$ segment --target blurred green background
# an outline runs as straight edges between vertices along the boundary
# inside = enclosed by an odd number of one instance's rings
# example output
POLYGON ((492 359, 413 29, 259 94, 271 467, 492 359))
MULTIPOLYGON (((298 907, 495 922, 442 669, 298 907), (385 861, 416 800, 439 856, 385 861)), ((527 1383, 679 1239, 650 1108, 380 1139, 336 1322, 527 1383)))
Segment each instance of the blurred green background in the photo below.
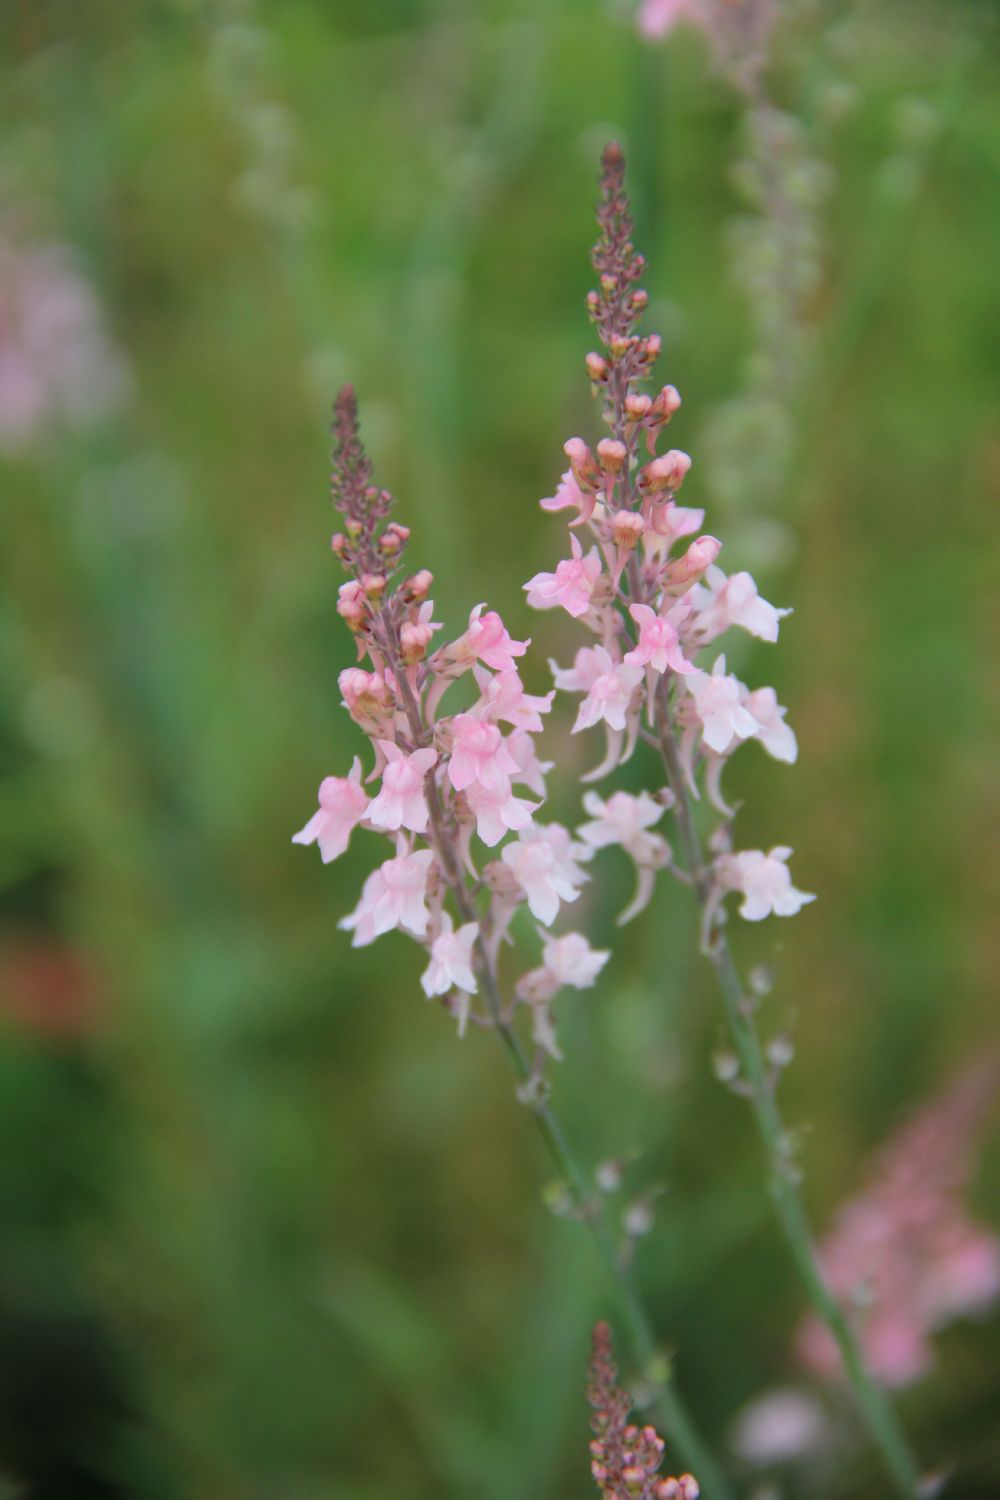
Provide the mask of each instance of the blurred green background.
MULTIPOLYGON (((789 1118, 803 1129, 807 1195, 820 1227, 860 1181, 866 1152, 965 1059, 997 1040, 1000 393, 1000 9, 952 0, 798 6, 768 78, 804 155, 786 180, 807 263, 795 307, 781 305, 784 263, 756 221, 743 99, 692 31, 643 45, 622 6, 579 0, 4 0, 0 7, 0 235, 23 256, 58 242, 92 290, 104 331, 72 379, 106 389, 97 417, 52 415, 0 449, 0 771, 0 1481, 11 1496, 274 1497, 283 1500, 553 1500, 590 1494, 583 1382, 589 1325, 611 1309, 585 1237, 543 1205, 547 1169, 493 1039, 456 1036, 418 991, 419 953, 398 934, 356 953, 336 929, 373 857, 365 838, 329 870, 291 843, 325 774, 343 773, 362 740, 338 705, 337 674, 353 656, 333 609, 340 575, 328 552, 326 411, 339 381, 357 382, 366 438, 454 633, 481 598, 562 660, 574 647, 573 626, 527 612, 519 586, 563 545, 536 499, 552 492, 567 436, 597 432, 583 368, 595 157, 612 134, 629 148, 639 243, 652 254, 650 325, 664 331, 663 373, 685 396, 671 438, 696 458, 685 492, 778 604, 795 606, 778 648, 747 649, 740 672, 775 685, 801 740, 793 772, 749 752, 730 772, 743 843, 795 845, 797 882, 822 898, 794 922, 740 932, 741 955, 776 967, 765 1027, 794 1026, 797 1054, 782 1089, 789 1118)), ((720 1013, 692 951, 692 911, 673 887, 622 941, 598 989, 563 1002, 557 1098, 592 1160, 640 1149, 628 1182, 666 1188, 637 1270, 691 1406, 719 1445, 751 1395, 798 1378, 788 1348, 803 1302, 770 1216, 745 1106, 712 1079, 720 1013)), ((942 1333, 937 1370, 902 1397, 904 1417, 926 1462, 961 1461, 952 1495, 1000 1494, 1000 1318, 942 1333)), ((874 1459, 850 1448, 805 1479, 784 1475, 776 1494, 870 1497, 885 1493, 874 1459)), ((605 939, 629 882, 613 855, 584 919, 605 939)), ((974 1189, 975 1213, 1000 1228, 995 1129, 974 1189)), ((571 773, 554 800, 573 815, 571 773)))

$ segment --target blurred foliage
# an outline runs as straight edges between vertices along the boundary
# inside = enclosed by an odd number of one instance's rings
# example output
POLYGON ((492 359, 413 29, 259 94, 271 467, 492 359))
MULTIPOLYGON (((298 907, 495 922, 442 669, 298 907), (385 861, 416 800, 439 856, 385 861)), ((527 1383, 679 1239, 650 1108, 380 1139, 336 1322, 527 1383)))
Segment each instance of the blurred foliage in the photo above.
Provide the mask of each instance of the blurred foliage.
MULTIPOLYGON (((565 436, 594 429, 582 364, 595 154, 612 132, 626 141, 665 370, 686 398, 673 440, 691 449, 711 410, 740 396, 753 323, 727 269, 742 107, 693 34, 644 48, 619 7, 583 0, 133 0, 6 0, 0 10, 0 210, 39 237, 72 245, 131 370, 131 396, 114 419, 1 457, 0 980, 0 1466, 12 1495, 396 1500, 589 1494, 583 1376, 589 1325, 609 1308, 586 1242, 542 1205, 545 1166, 489 1036, 456 1037, 418 992, 416 951, 396 934, 358 955, 335 930, 367 866, 363 839, 329 870, 288 842, 312 808, 315 785, 360 748, 335 686, 352 649, 333 612, 324 426, 332 390, 350 375, 362 396, 365 434, 454 629, 482 597, 564 657, 572 631, 526 611, 519 583, 554 555, 556 532, 534 503, 553 489, 565 436)), ((733 772, 746 843, 793 843, 799 882, 822 898, 793 924, 740 933, 744 956, 776 966, 769 1024, 793 1023, 797 1057, 784 1086, 819 1224, 858 1182, 864 1155, 955 1063, 996 1039, 998 551, 1000 44, 995 3, 873 3, 808 10, 773 80, 782 106, 811 120, 833 55, 840 113, 829 131, 811 386, 802 393, 794 474, 770 490, 748 453, 747 518, 781 524, 764 592, 795 610, 778 653, 754 645, 750 670, 775 683, 801 739, 793 773, 751 756, 733 772)), ((720 1017, 692 952, 692 912, 666 889, 593 992, 564 1003, 559 1099, 594 1160, 642 1147, 629 1182, 668 1188, 637 1268, 691 1404, 720 1445, 742 1402, 795 1376, 787 1350, 803 1301, 772 1223, 745 1108, 710 1076, 720 1017)), ((925 1459, 959 1463, 952 1496, 993 1497, 1000 1486, 1000 1325, 997 1318, 944 1333, 937 1373, 904 1397, 903 1412, 925 1459)), ((852 1452, 795 1494, 880 1497, 883 1482, 868 1454, 852 1452)), ((1000 1171, 987 1153, 976 1208, 1000 1225, 1000 1171)), ((581 752, 566 738, 559 761, 571 774, 581 752)), ((611 900, 588 915, 609 934, 611 900)))

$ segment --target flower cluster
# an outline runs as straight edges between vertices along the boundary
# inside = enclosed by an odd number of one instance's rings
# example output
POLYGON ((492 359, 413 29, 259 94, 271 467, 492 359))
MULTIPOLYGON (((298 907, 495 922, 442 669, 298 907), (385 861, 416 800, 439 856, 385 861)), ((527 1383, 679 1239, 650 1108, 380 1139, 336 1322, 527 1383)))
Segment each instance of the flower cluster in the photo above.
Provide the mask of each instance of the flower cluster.
POLYGON ((108 338, 95 295, 65 247, 54 243, 22 247, 0 236, 0 451, 19 453, 54 427, 86 428, 107 416, 122 400, 129 382, 124 362, 108 338))
MULTIPOLYGON (((578 436, 564 444, 569 466, 553 496, 540 502, 547 511, 570 511, 570 556, 525 584, 529 604, 539 609, 562 608, 592 634, 595 644, 582 646, 568 669, 553 665, 555 688, 579 697, 573 733, 604 725, 606 753, 584 781, 597 781, 628 760, 641 736, 657 746, 697 798, 702 771, 706 795, 725 820, 712 845, 716 856, 710 871, 698 873, 710 895, 710 919, 718 921, 726 894, 737 892, 745 919, 792 915, 813 897, 794 888, 788 868, 789 848, 732 852, 727 828, 734 812, 722 796, 721 777, 727 761, 743 743, 755 741, 774 759, 791 764, 797 757, 796 739, 772 687, 750 689, 729 670, 719 639, 734 629, 773 644, 786 611, 765 601, 748 571, 727 575, 717 563, 722 544, 703 530, 704 510, 679 504, 677 496, 692 463, 687 454, 674 448, 659 454, 663 432, 681 404, 672 384, 650 394, 641 389, 660 352, 660 339, 634 331, 648 298, 637 284, 645 263, 632 244, 621 150, 612 145, 604 152, 598 240, 593 257, 600 284, 589 296, 588 308, 604 349, 587 355, 587 371, 611 433, 592 449, 578 436), (590 534, 586 552, 580 534, 590 534)), ((666 839, 648 831, 676 801, 676 786, 633 795, 619 791, 604 803, 592 792, 584 804, 594 819, 579 830, 579 840, 594 849, 617 842, 631 856, 638 870, 637 896, 623 916, 634 916, 651 898, 654 872, 672 862, 666 839)))
POLYGON ((665 1445, 652 1426, 639 1427, 628 1422, 632 1399, 617 1385, 617 1369, 613 1359, 611 1334, 607 1324, 602 1322, 593 1331, 588 1400, 593 1409, 591 1424, 595 1436, 590 1445, 592 1474, 601 1493, 609 1500, 697 1500, 700 1487, 689 1473, 676 1478, 659 1475, 665 1445))
MULTIPOLYGON (((350 387, 342 391, 335 410, 333 500, 345 519, 331 546, 350 576, 339 590, 338 610, 356 640, 359 663, 339 675, 343 704, 370 741, 371 765, 366 775, 359 757, 346 777, 329 776, 320 784, 317 810, 293 840, 318 846, 324 863, 343 854, 356 827, 389 837, 393 851, 366 879, 357 908, 340 922, 359 947, 394 929, 402 929, 425 947, 428 961, 421 982, 427 997, 441 997, 464 1031, 470 1017, 485 1025, 509 1024, 516 1006, 529 1006, 539 1051, 558 1056, 551 1004, 561 988, 589 989, 610 955, 594 951, 580 932, 555 937, 549 932, 563 905, 577 901, 595 844, 537 816, 545 799, 547 764, 540 760, 534 743, 555 696, 527 693, 517 667, 529 644, 512 638, 498 613, 477 604, 459 638, 432 648, 441 625, 435 622, 429 571, 407 574, 402 566, 410 532, 390 517, 391 495, 371 484, 371 466, 358 438, 356 401, 350 387), (523 975, 505 1005, 496 982, 499 950, 520 907, 527 907, 542 938, 541 964, 523 975), (469 678, 476 695, 471 705, 451 714, 441 712, 445 695, 460 678, 469 678)), ((647 835, 643 851, 657 846, 647 835)))
MULTIPOLYGON (((880 1152, 865 1191, 840 1209, 820 1256, 829 1286, 858 1324, 860 1339, 873 1373, 887 1386, 907 1386, 934 1364, 931 1334, 954 1319, 979 1312, 1000 1295, 1000 1238, 969 1219, 964 1200, 985 1115, 995 1102, 1000 1066, 993 1056, 958 1077, 946 1093, 919 1112, 880 1152)), ((827 1330, 813 1315, 799 1328, 798 1353, 807 1367, 826 1378, 841 1374, 840 1356, 827 1330)))

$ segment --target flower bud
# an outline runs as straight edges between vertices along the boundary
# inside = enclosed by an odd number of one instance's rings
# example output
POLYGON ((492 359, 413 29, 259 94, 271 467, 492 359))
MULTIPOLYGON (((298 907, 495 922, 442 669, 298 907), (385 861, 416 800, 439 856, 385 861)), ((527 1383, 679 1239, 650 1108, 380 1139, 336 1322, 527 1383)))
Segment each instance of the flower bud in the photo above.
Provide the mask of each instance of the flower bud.
POLYGON ((412 665, 423 659, 432 638, 432 627, 428 624, 407 622, 402 625, 400 632, 401 653, 404 664, 412 665))
POLYGON ((660 355, 662 347, 662 338, 656 334, 651 334, 644 339, 640 341, 640 357, 645 364, 652 365, 660 355))
POLYGON ((613 438, 605 438, 597 444, 597 456, 601 466, 605 473, 612 475, 620 474, 624 469, 627 458, 627 450, 625 444, 613 438))
POLYGON ((361 577, 361 586, 367 598, 373 602, 378 602, 384 593, 387 580, 383 575, 367 573, 361 577))
POLYGON ((586 356, 586 369, 591 382, 598 385, 606 383, 609 373, 609 368, 607 360, 600 353, 592 352, 586 356))
POLYGON ((716 560, 721 550, 721 542, 708 534, 693 541, 684 555, 667 566, 664 573, 664 580, 668 587, 686 587, 695 582, 716 560))
POLYGON ((594 490, 602 483, 603 475, 588 445, 581 438, 575 437, 568 440, 564 445, 564 451, 569 459, 572 472, 579 486, 586 490, 594 490))
POLYGON ((433 575, 428 569, 422 569, 403 582, 402 590, 406 599, 416 602, 424 600, 428 595, 433 583, 433 575))
POLYGON ((631 295, 629 299, 632 311, 636 313, 641 313, 648 306, 649 296, 645 289, 641 288, 637 288, 631 295))
POLYGON ((383 733, 391 724, 395 706, 392 692, 384 677, 378 672, 370 673, 360 668, 347 668, 339 674, 338 681, 344 704, 352 718, 367 732, 383 733))
POLYGON ((639 471, 637 481, 640 491, 645 494, 655 494, 667 491, 672 493, 678 489, 691 466, 691 459, 687 454, 679 450, 672 450, 654 460, 639 471))
POLYGON ((363 628, 367 612, 367 603, 362 585, 356 580, 350 580, 339 587, 338 595, 337 611, 352 632, 357 632, 363 628))
POLYGON ((645 529, 644 521, 640 513, 623 509, 616 512, 612 518, 612 537, 616 547, 631 550, 636 546, 641 538, 645 529))
POLYGON ((401 551, 408 541, 410 534, 409 528, 392 521, 379 540, 379 549, 385 556, 394 556, 401 551))
POLYGON ((337 532, 331 538, 331 550, 341 561, 345 561, 349 545, 347 537, 343 533, 337 532))
POLYGON ((674 385, 665 385, 655 398, 651 415, 660 423, 668 422, 681 405, 681 398, 674 385))
POLYGON ((649 414, 653 405, 652 399, 648 394, 631 393, 626 396, 624 405, 627 419, 634 424, 644 420, 649 414))

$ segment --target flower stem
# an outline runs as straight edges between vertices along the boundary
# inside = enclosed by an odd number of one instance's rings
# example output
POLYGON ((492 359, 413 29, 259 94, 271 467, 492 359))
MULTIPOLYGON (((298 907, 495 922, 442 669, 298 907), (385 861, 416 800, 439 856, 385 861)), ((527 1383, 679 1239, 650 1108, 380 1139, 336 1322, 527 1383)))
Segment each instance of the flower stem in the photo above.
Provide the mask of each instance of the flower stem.
MULTIPOLYGON (((740 976, 725 936, 717 931, 704 950, 715 973, 731 1038, 748 1085, 748 1095, 770 1168, 770 1190, 775 1209, 809 1299, 836 1342, 863 1419, 901 1495, 913 1500, 920 1492, 920 1472, 914 1455, 887 1395, 871 1375, 855 1333, 825 1281, 820 1266, 794 1168, 789 1158, 787 1135, 754 1021, 754 1007, 740 976)), ((704 861, 691 798, 679 759, 670 719, 669 684, 665 675, 661 680, 656 701, 660 745, 669 783, 676 798, 675 812, 695 890, 704 913, 711 894, 711 874, 704 861)))

